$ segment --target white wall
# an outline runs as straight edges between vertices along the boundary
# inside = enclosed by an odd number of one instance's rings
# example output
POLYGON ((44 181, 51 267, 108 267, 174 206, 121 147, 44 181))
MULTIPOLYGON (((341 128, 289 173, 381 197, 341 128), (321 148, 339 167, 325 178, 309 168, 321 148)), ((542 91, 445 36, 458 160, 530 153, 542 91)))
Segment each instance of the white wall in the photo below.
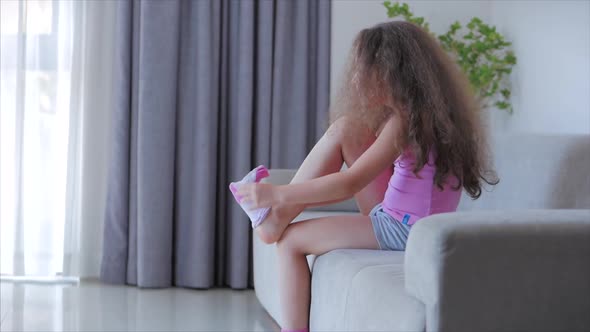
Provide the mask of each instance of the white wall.
POLYGON ((518 58, 512 78, 514 114, 510 116, 499 112, 492 112, 492 127, 497 132, 582 133, 590 134, 590 2, 584 1, 497 1, 492 4, 491 21, 513 44, 513 48, 518 58))
MULTIPOLYGON (((387 14, 382 0, 332 0, 332 7, 331 60, 331 93, 337 92, 338 82, 349 51, 356 34, 363 29, 388 20, 387 14)), ((415 15, 425 17, 430 24, 430 29, 437 33, 445 32, 455 20, 466 21, 475 15, 487 21, 490 17, 490 1, 473 1, 457 0, 453 1, 441 0, 415 0, 407 2, 415 15)))
MULTIPOLYGON (((492 129, 496 132, 586 133, 590 132, 590 1, 450 1, 419 1, 407 1, 416 15, 425 17, 430 23, 432 31, 443 33, 454 20, 466 22, 475 15, 494 25, 511 41, 519 61, 512 76, 514 114, 510 115, 498 110, 488 110, 492 121, 492 129)), ((331 80, 332 94, 336 91, 343 66, 355 35, 363 28, 388 20, 382 0, 335 0, 332 4, 332 43, 331 80)))

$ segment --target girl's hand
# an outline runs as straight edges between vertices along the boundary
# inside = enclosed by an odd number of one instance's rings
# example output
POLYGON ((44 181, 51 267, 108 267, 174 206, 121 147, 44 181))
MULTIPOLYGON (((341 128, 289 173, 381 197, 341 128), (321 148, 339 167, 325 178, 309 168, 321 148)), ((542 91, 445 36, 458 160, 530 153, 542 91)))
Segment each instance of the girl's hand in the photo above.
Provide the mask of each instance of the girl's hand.
POLYGON ((271 184, 261 183, 252 183, 248 184, 243 184, 239 186, 237 193, 240 197, 240 202, 245 204, 249 209, 254 209, 270 207, 274 205, 278 202, 278 195, 276 186, 271 184))

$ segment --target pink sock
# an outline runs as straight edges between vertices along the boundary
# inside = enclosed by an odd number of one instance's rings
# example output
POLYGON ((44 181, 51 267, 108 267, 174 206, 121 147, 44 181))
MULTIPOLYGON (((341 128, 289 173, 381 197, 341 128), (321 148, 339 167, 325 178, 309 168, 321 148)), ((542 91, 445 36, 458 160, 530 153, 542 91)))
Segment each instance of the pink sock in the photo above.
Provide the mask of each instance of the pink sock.
POLYGON ((249 217, 251 221, 253 229, 261 224, 269 213, 270 208, 261 208, 253 210, 249 210, 247 206, 241 203, 241 197, 236 193, 240 185, 246 183, 257 183, 264 178, 268 177, 269 175, 268 169, 264 166, 260 165, 248 173, 241 181, 235 182, 230 183, 229 188, 233 195, 235 199, 249 217))
POLYGON ((291 330, 285 329, 281 329, 281 332, 307 332, 309 331, 308 328, 303 328, 305 329, 291 330))

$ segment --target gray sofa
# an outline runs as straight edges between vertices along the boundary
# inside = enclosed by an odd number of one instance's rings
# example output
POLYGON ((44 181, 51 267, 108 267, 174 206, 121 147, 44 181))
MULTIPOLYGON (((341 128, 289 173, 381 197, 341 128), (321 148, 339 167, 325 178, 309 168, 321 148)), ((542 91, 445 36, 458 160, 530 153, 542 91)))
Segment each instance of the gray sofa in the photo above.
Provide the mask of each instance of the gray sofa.
MULTIPOLYGON (((434 215, 422 220, 412 228, 406 252, 394 252, 367 250, 335 250, 321 256, 308 258, 312 272, 310 331, 590 331, 590 136, 556 136, 520 135, 495 137, 493 143, 496 169, 501 179, 500 184, 476 201, 464 196, 456 213, 434 215)), ((278 291, 276 246, 265 244, 253 236, 255 294, 269 314, 280 324, 281 320, 278 291)), ((304 212, 295 221, 329 215, 355 213, 356 207, 352 201, 304 212)), ((294 170, 271 170, 271 183, 288 183, 294 170)))

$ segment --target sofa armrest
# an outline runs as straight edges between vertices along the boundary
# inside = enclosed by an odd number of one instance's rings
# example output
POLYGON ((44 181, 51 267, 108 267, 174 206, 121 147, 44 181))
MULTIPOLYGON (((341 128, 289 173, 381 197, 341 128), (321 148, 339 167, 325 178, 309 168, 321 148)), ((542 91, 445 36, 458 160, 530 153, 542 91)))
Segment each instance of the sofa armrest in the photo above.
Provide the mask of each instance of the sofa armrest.
MULTIPOLYGON (((265 182, 277 185, 281 185, 288 184, 294 176, 297 170, 291 169, 269 169, 270 176, 262 181, 265 182)), ((358 208, 354 199, 350 199, 338 203, 322 206, 316 206, 312 208, 308 208, 307 210, 316 211, 332 211, 353 212, 357 212, 358 208)))
POLYGON ((514 211, 494 211, 461 212, 435 215, 425 218, 413 226, 408 241, 405 258, 405 282, 407 291, 426 305, 427 331, 590 331, 590 210, 536 210, 514 211))

